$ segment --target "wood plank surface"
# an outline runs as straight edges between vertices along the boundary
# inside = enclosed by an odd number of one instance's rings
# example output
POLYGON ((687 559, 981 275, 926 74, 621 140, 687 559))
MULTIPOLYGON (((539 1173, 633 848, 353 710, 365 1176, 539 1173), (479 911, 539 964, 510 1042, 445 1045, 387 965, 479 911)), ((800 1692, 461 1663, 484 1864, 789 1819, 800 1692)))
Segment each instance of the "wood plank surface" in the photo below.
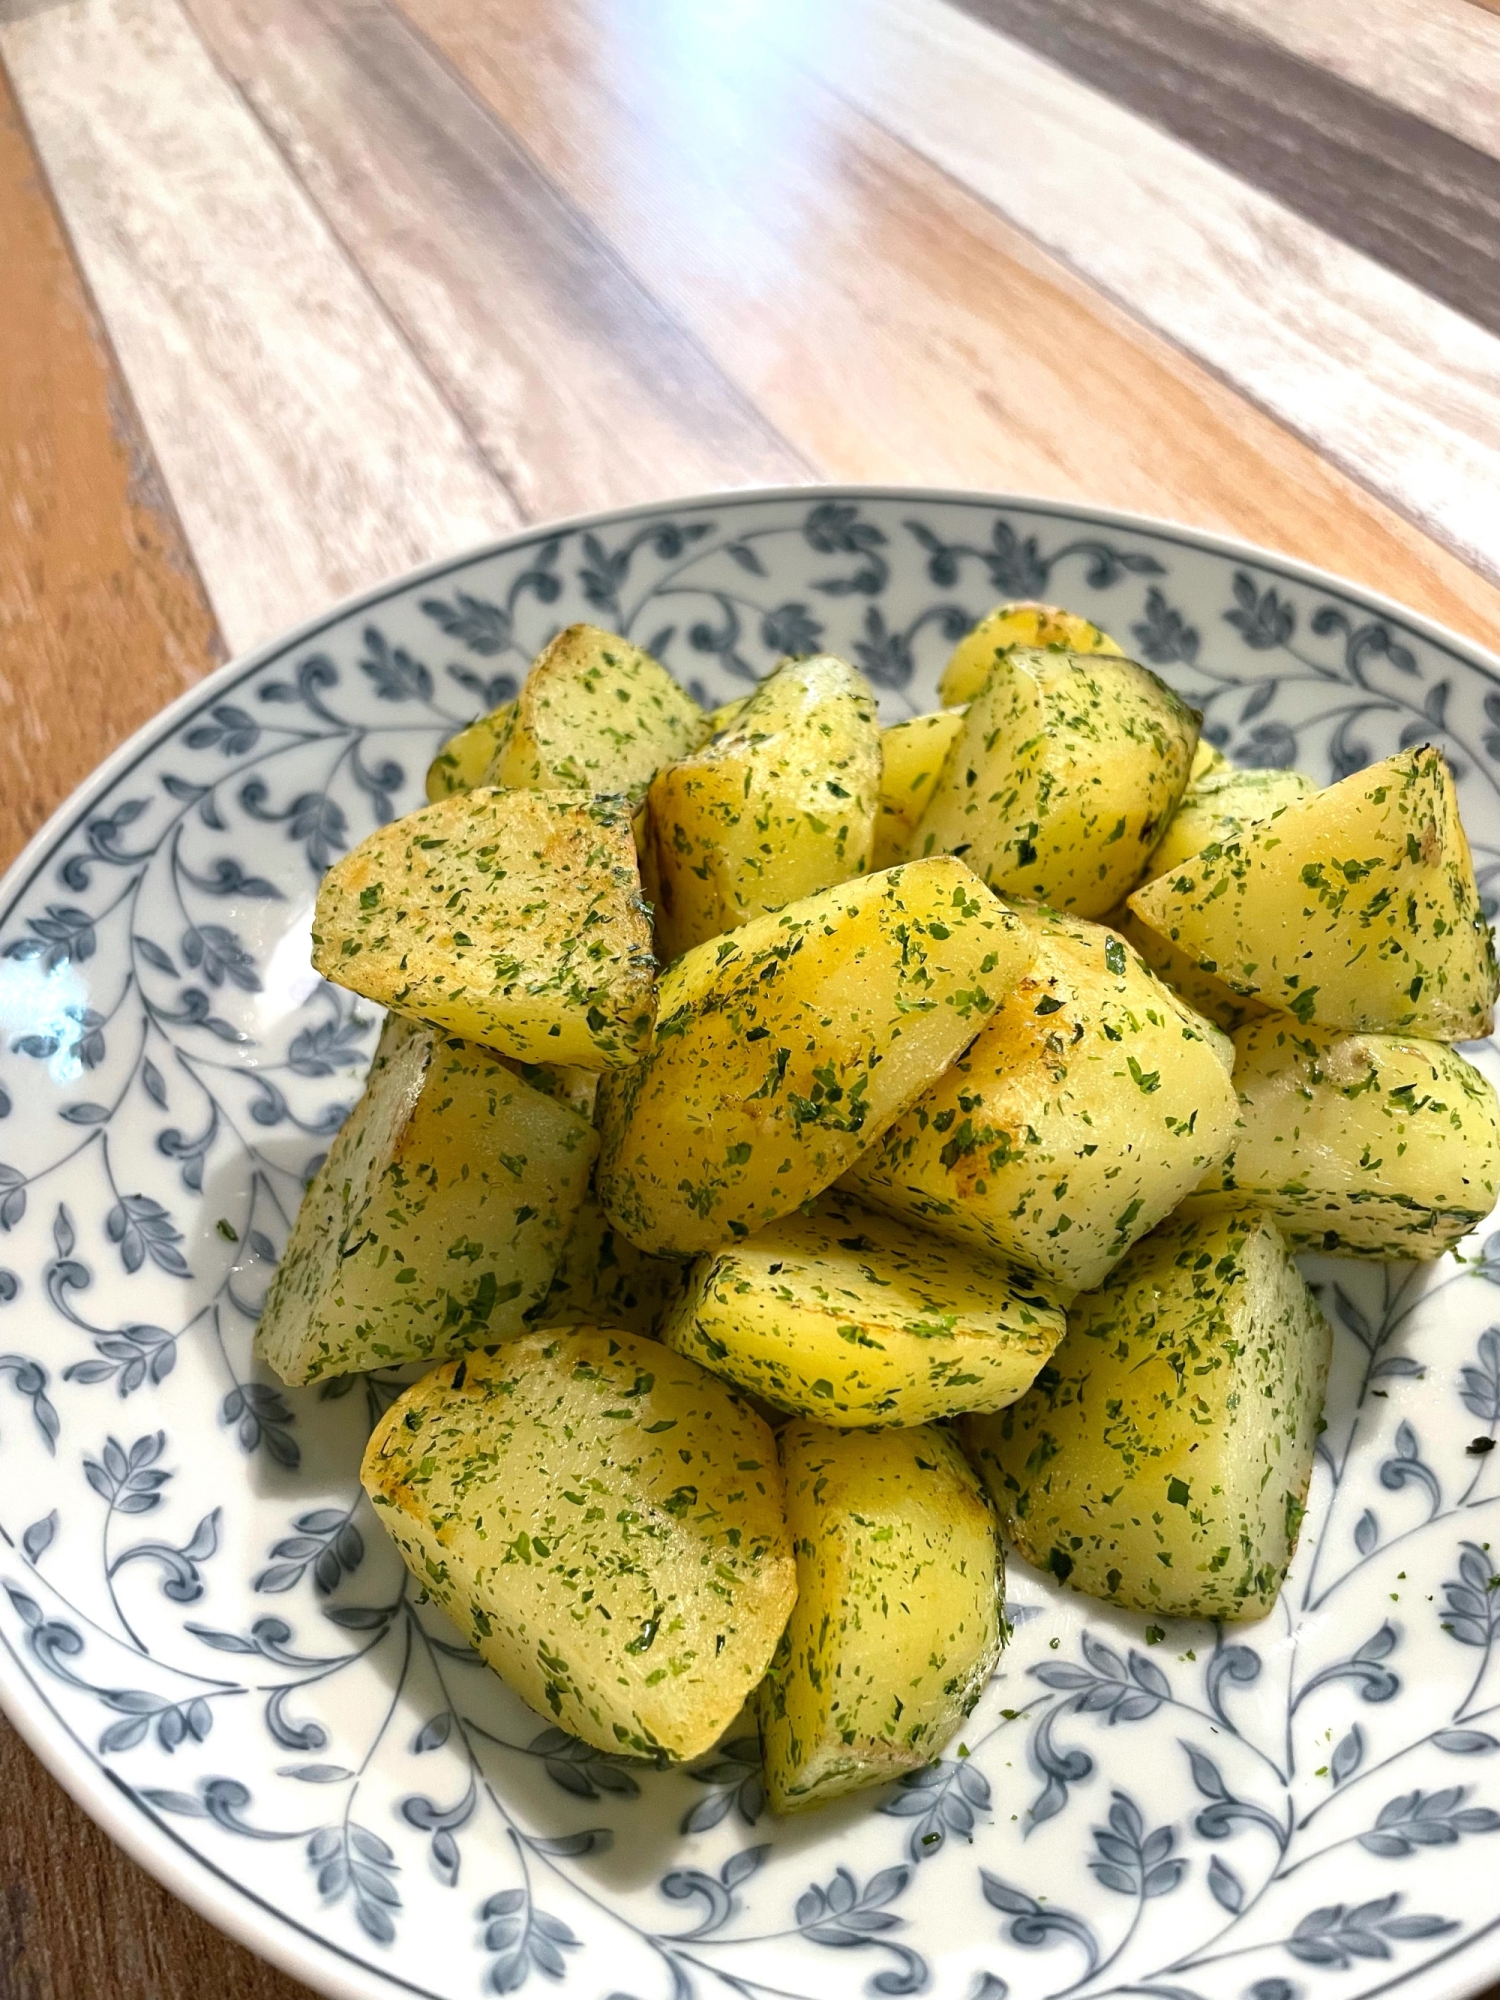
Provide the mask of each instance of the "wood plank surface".
POLYGON ((1234 531, 1368 582, 1486 641, 1500 638, 1500 591, 1175 349, 1085 286, 978 198, 753 36, 670 34, 649 10, 596 0, 510 0, 504 9, 473 9, 463 0, 405 0, 405 12, 757 404, 833 478, 924 482, 1076 495, 1234 531))
POLYGON ((349 593, 415 564, 509 531, 520 521, 517 508, 234 91, 219 74, 174 0, 74 0, 0 25, 0 45, 60 206, 80 253, 230 648, 241 651, 349 593))

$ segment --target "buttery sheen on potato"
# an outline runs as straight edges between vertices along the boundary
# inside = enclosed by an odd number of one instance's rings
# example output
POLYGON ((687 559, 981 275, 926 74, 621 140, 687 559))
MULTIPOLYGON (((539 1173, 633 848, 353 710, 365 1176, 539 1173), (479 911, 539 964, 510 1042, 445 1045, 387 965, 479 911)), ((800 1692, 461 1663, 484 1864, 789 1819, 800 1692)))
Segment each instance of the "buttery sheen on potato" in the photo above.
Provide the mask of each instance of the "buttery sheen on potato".
POLYGON ((978 1700, 1000 1651, 1001 1557, 993 1518, 979 1482, 949 1435, 934 1426, 876 1432, 842 1431, 794 1421, 779 1433, 789 1529, 796 1554, 797 1600, 759 1698, 763 1763, 770 1802, 777 1813, 798 1811, 923 1766, 936 1758, 978 1700))
POLYGON ((1203 1179, 1199 1192, 1234 1192, 1271 1213, 1294 1248, 1395 1260, 1437 1258, 1488 1217, 1500 1192, 1500 1106, 1489 1080, 1448 1045, 1416 1038, 1304 1028, 1285 1015, 1272 1015, 1243 1028, 1235 1037, 1240 1128, 1222 1165, 1203 1179))
POLYGON ((1017 648, 1002 653, 974 698, 910 845, 911 854, 958 853, 1000 894, 1037 900, 1085 917, 1103 917, 1134 886, 1187 784, 1198 735, 1198 715, 1149 670, 1117 655, 1017 648))
POLYGON ((1033 1278, 883 1215, 870 1213, 846 1195, 827 1193, 808 1214, 794 1213, 743 1242, 706 1255, 692 1268, 686 1292, 666 1316, 658 1337, 768 1403, 837 1428, 920 1424, 966 1411, 995 1409, 1023 1394, 1065 1331, 1063 1310, 1033 1278))
POLYGON ((774 1440, 762 1420, 696 1364, 624 1330, 582 1328, 531 1335, 433 1371, 398 1398, 371 1435, 361 1472, 365 1489, 412 1572, 513 1690, 551 1721, 602 1750, 686 1759, 710 1748, 764 1674, 793 1602, 796 1581, 774 1440))
POLYGON ((1070 1312, 1067 1336, 1029 1394, 999 1414, 966 1419, 964 1438, 996 1501, 1007 1536, 1025 1558, 1081 1591, 1136 1610, 1234 1621, 1264 1616, 1275 1601, 1297 1542, 1311 1472, 1331 1343, 1330 1332, 1271 1219, 1248 1207, 1210 1207, 1204 1213, 1175 1217, 1138 1245, 1099 1290, 1079 1299, 1070 1312))
POLYGON ((1115 641, 1085 618, 1039 601, 1015 601, 996 606, 959 642, 939 681, 939 697, 946 707, 967 703, 981 690, 998 658, 1014 648, 1058 648, 1075 653, 1101 653, 1117 655, 1122 651, 1115 641))
POLYGON ((607 1078, 598 1098, 602 1148, 595 1184, 612 1222, 643 1250, 688 1257, 765 1227, 831 1185, 869 1141, 920 1095, 966 1045, 1029 960, 1033 946, 1026 928, 958 860, 941 857, 864 877, 798 902, 693 949, 663 973, 658 1029, 650 1054, 637 1070, 607 1078))
POLYGON ((964 710, 951 707, 893 725, 881 731, 882 765, 872 867, 883 868, 906 858, 910 840, 927 807, 953 743, 962 730, 964 710))
POLYGON ((1238 994, 1251 996, 1307 1025, 1462 1040, 1489 1034, 1500 979, 1447 764, 1437 749, 1423 745, 1386 759, 1247 828, 1235 839, 1212 844, 1130 896, 1133 915, 1238 994))
POLYGON ((1228 1072, 1228 1043, 1162 984, 1119 937, 1102 926, 1024 905, 1015 912, 1035 948, 1031 967, 1004 996, 972 1045, 860 1159, 842 1184, 870 1203, 950 1239, 1015 1262, 1068 1292, 1090 1289, 1224 1157, 1234 1129, 1237 1102, 1228 1072))
POLYGON ((481 783, 513 714, 516 703, 509 701, 481 716, 446 741, 427 769, 424 793, 429 803, 473 788, 481 783))
POLYGON ((575 792, 503 791, 481 788, 440 800, 380 829, 330 867, 319 890, 313 926, 313 965, 326 977, 392 1009, 527 1062, 603 1068, 638 1062, 649 1044, 655 1011, 655 966, 628 816, 620 802, 575 792))
POLYGON ((870 865, 881 770, 880 738, 875 697, 864 677, 841 660, 821 655, 786 661, 762 683, 729 726, 719 729, 701 748, 661 770, 649 789, 648 837, 652 848, 658 945, 664 961, 760 915, 864 873, 870 865))
POLYGON ((387 1020, 363 1096, 337 1134, 305 1197, 259 1320, 257 1353, 290 1385, 455 1353, 523 1331, 529 1314, 545 1300, 588 1181, 598 1139, 586 1119, 523 1083, 488 1051, 392 1016, 387 1020))

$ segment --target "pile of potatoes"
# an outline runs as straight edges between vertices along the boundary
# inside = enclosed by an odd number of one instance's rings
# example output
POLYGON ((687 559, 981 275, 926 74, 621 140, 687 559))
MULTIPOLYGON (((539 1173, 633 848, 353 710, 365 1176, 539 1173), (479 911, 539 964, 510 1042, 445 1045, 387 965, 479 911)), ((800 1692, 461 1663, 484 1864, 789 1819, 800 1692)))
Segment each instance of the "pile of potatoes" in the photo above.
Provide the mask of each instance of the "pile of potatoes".
POLYGON ((1052 606, 1002 605, 961 642, 942 680, 943 710, 883 730, 863 676, 830 655, 786 660, 748 697, 706 717, 657 662, 614 634, 574 625, 540 654, 518 697, 451 740, 428 773, 429 804, 374 834, 327 873, 314 920, 317 970, 390 1010, 364 1094, 311 1184, 259 1324, 259 1353, 290 1384, 412 1362, 438 1364, 404 1391, 370 1437, 363 1482, 415 1576, 527 1702, 599 1749, 676 1761, 705 1751, 754 1695, 772 1804, 789 1812, 922 1765, 938 1754, 991 1675, 1002 1638, 1000 1527, 1022 1555, 1077 1589, 1152 1613, 1253 1619, 1272 1606, 1296 1542, 1320 1418, 1330 1335, 1291 1253, 1435 1258, 1489 1214, 1500 1182, 1500 1112, 1490 1086, 1451 1044, 1489 1033, 1498 974, 1448 771, 1437 749, 1415 747, 1320 792, 1296 773, 1234 770, 1199 739, 1199 716, 1095 627, 1052 606))

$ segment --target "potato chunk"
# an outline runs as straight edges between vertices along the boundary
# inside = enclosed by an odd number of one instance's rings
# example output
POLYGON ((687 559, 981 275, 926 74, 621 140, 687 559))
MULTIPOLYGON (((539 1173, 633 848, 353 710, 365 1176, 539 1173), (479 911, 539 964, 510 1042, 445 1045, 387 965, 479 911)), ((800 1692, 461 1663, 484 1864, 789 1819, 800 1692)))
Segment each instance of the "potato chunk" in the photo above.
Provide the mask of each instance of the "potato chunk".
POLYGON ((1236 839, 1248 826, 1273 816, 1281 807, 1310 796, 1316 789, 1309 778, 1294 770, 1230 769, 1210 774, 1190 784, 1149 860, 1145 880, 1150 881, 1184 863, 1212 842, 1236 839))
POLYGON ((1035 649, 1058 648, 1075 653, 1121 654, 1121 648, 1102 630, 1080 616, 1040 602, 1019 600, 994 607, 959 643, 940 678, 939 697, 946 707, 966 703, 979 693, 998 659, 1017 647, 1035 649))
POLYGON ((424 793, 429 803, 472 789, 481 783, 513 714, 515 705, 512 700, 477 719, 446 741, 427 769, 424 793))
POLYGON ((862 874, 869 868, 880 779, 880 744, 875 697, 862 675, 831 655, 786 661, 760 685, 733 722, 696 751, 658 773, 649 792, 649 831, 658 896, 656 919, 661 956, 667 960, 754 917, 862 874))
POLYGON ((1132 913, 1233 991, 1320 1026, 1460 1040, 1490 1032, 1499 976, 1448 769, 1439 751, 1423 745, 1385 760, 1248 828, 1234 840, 1213 844, 1130 897, 1132 913))
POLYGON ((686 1291, 666 1314, 658 1337, 771 1405, 837 1427, 916 1425, 967 1411, 997 1409, 1023 1393, 1065 1332, 1063 1310, 1031 1277, 888 1217, 869 1212, 846 1195, 828 1193, 809 1214, 794 1213, 747 1240, 705 1256, 693 1267, 686 1291))
POLYGON ((1240 1128, 1223 1165, 1205 1177, 1199 1190, 1235 1193, 1273 1214, 1292 1247, 1388 1259, 1434 1259, 1487 1218, 1500 1192, 1500 1105, 1487 1078, 1446 1044, 1403 1037, 1302 1028, 1282 1014, 1252 1023, 1235 1036, 1240 1128))
POLYGON ((1186 786, 1198 735, 1198 718, 1154 673, 1120 656, 1018 649, 1003 653, 973 701, 911 843, 912 854, 958 853, 1001 894, 1036 899, 1086 917, 1102 917, 1134 886, 1186 786))
POLYGON ((598 1100, 602 1147, 596 1185, 606 1213, 641 1249, 690 1256, 775 1222, 832 1183, 869 1141, 923 1092, 965 1046, 1029 960, 1033 944, 1023 926, 959 861, 943 857, 872 875, 798 902, 691 951, 663 975, 660 1024, 652 1053, 638 1071, 608 1079, 598 1100))
POLYGON ((399 1397, 372 1434, 361 1471, 365 1488, 410 1568, 502 1678, 539 1712, 598 1749, 686 1760, 711 1747, 761 1678, 786 1622, 797 1587, 774 1441, 765 1423, 698 1365, 623 1330, 584 1329, 532 1335, 433 1372, 399 1397))
POLYGON ((313 965, 327 978, 397 1011, 484 1044, 515 1060, 599 1069, 636 1063, 649 1045, 655 1012, 655 969, 628 815, 619 802, 572 793, 479 789, 427 806, 377 831, 331 867, 320 886, 313 927, 313 965))
POLYGON ((656 1257, 640 1250, 609 1222, 591 1186, 579 1209, 543 1306, 527 1317, 534 1328, 596 1324, 623 1328, 644 1336, 656 1337, 659 1321, 682 1294, 687 1272, 681 1261, 656 1257))
POLYGON ((1190 774, 1190 784, 1197 784, 1202 778, 1235 768, 1218 748, 1201 735, 1194 754, 1190 774))
POLYGON ((997 1503, 1006 1534, 1025 1558, 1081 1591, 1133 1609, 1190 1617, 1253 1619, 1271 1609, 1295 1548, 1310 1478, 1331 1345, 1329 1329, 1272 1222, 1250 1208, 1229 1208, 1171 1220, 1135 1248, 1101 1289, 1075 1302, 1066 1338, 1027 1396, 998 1414, 965 1419, 963 1436, 997 1503))
POLYGON ((1012 1260, 1068 1292, 1096 1287, 1131 1244, 1167 1215, 1229 1148, 1237 1111, 1224 1040, 1163 986, 1122 940, 1102 926, 1023 906, 1016 914, 1035 945, 1031 968, 1004 997, 968 1051, 864 1154, 843 1184, 865 1200, 960 1243, 1012 1260))
POLYGON ((486 785, 547 791, 578 788, 597 794, 622 794, 638 805, 657 769, 695 749, 708 727, 702 710, 655 659, 618 636, 586 624, 574 624, 555 637, 534 661, 483 781, 486 785))
POLYGON ((546 1298, 597 1152, 597 1138, 586 1119, 528 1087, 488 1051, 392 1016, 387 1021, 363 1096, 338 1134, 306 1194, 260 1318, 255 1343, 259 1354, 289 1385, 455 1353, 524 1331, 527 1314, 546 1298))
POLYGON ((872 866, 880 869, 905 859, 911 838, 929 803, 950 750, 963 727, 963 709, 945 709, 934 713, 915 717, 881 731, 882 766, 872 866))
POLYGON ((994 1521, 982 1489, 951 1437, 935 1427, 852 1433, 794 1421, 779 1433, 789 1527, 796 1552, 797 1600, 759 1699, 764 1771, 771 1805, 779 1814, 802 1810, 932 1762, 973 1707, 993 1671, 1000 1649, 1001 1558, 994 1521))

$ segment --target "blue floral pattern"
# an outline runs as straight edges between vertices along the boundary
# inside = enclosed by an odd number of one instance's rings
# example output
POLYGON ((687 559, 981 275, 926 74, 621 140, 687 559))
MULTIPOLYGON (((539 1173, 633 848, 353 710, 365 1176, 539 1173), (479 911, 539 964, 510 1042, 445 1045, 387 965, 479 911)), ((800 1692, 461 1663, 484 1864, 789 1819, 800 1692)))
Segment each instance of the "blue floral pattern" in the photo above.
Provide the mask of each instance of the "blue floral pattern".
POLYGON ((1008 1651, 962 1739, 931 1767, 801 1825, 769 1819, 751 1721, 685 1772, 599 1754, 531 1715, 461 1644, 369 1522, 355 1476, 362 1441, 401 1383, 387 1373, 290 1392, 252 1363, 252 1326, 303 1187, 358 1090, 377 1016, 309 970, 311 900, 329 859, 419 798, 424 765, 447 734, 513 692, 533 652, 566 621, 590 616, 650 646, 709 704, 749 687, 785 651, 831 646, 861 664, 891 719, 927 708, 951 643, 999 596, 1051 596, 1103 624, 1203 708, 1207 735, 1238 761, 1339 777, 1410 742, 1438 740, 1454 763, 1486 896, 1500 874, 1500 681, 1463 645, 1295 566, 1152 525, 1057 506, 858 491, 726 497, 529 535, 396 586, 214 679, 125 752, 12 872, 0 916, 0 1692, 134 1849, 315 1980, 367 1995, 469 1996, 557 1985, 620 2000, 939 1994, 946 2000, 1154 1994, 1165 2000, 1311 2000, 1406 1986, 1426 1997, 1472 1990, 1500 1971, 1500 1664, 1500 1233, 1426 1268, 1306 1263, 1337 1332, 1334 1376, 1304 1544, 1277 1610, 1260 1626, 1161 1625, 1096 1606, 1013 1564, 1008 1651))

